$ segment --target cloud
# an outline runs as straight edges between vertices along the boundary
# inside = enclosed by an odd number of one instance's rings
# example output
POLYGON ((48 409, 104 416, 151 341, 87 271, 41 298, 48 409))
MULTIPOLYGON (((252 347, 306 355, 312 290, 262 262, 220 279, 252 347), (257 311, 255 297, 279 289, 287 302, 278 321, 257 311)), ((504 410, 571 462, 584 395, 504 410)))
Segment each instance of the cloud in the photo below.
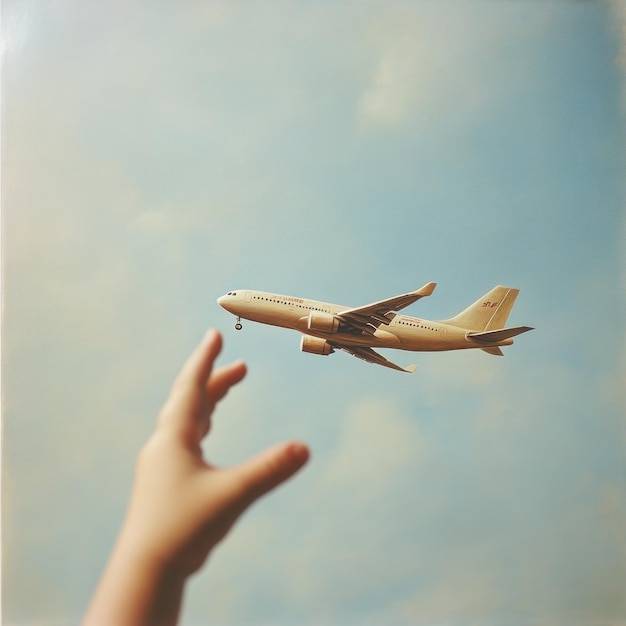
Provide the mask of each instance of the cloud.
POLYGON ((397 478, 421 464, 429 454, 429 447, 412 416, 406 414, 390 399, 366 395, 349 408, 345 417, 341 419, 341 429, 335 453, 323 463, 325 467, 318 486, 322 494, 329 491, 333 493, 349 493, 354 506, 370 506, 380 498, 397 478))
MULTIPOLYGON (((319 459, 314 484, 306 486, 321 514, 301 523, 300 532, 308 540, 292 554, 291 599, 304 615, 315 607, 316 598, 325 597, 329 614, 346 621, 353 611, 389 589, 401 589, 389 606, 373 602, 367 614, 376 622, 405 623, 494 623, 519 615, 519 623, 563 623, 563 615, 596 615, 611 621, 624 611, 618 587, 625 568, 621 553, 597 569, 593 564, 609 545, 624 540, 614 533, 623 515, 613 481, 603 478, 587 444, 579 431, 586 407, 576 410, 576 397, 562 405, 568 390, 581 384, 570 381, 571 373, 548 373, 541 368, 523 381, 516 380, 502 359, 492 359, 502 370, 499 375, 476 386, 455 384, 455 376, 440 377, 438 409, 433 421, 427 396, 407 409, 406 400, 371 394, 346 409, 333 452, 319 459), (589 590, 583 597, 578 590, 580 584, 589 590)), ((445 355, 453 361, 458 355, 445 355)))
POLYGON ((455 18, 449 20, 439 11, 427 11, 400 10, 390 11, 369 28, 370 45, 377 60, 371 69, 369 82, 361 97, 358 108, 359 125, 364 130, 409 128, 422 130, 433 122, 440 123, 450 115, 459 113, 459 102, 463 103, 462 117, 466 117, 493 95, 494 58, 486 52, 501 46, 503 42, 496 34, 472 19, 472 30, 467 29, 462 15, 467 7, 462 3, 455 3, 455 18))
MULTIPOLYGON (((625 613, 618 594, 624 570, 622 449, 623 365, 616 365, 613 315, 606 328, 580 338, 581 323, 593 318, 593 303, 576 315, 589 283, 600 293, 614 288, 615 272, 573 280, 581 261, 581 232, 564 249, 560 203, 540 225, 550 253, 532 246, 535 224, 524 211, 502 209, 501 200, 511 192, 500 171, 476 149, 468 175, 486 174, 474 184, 496 190, 482 206, 441 191, 457 189, 458 146, 482 146, 486 127, 473 127, 473 144, 443 131, 526 93, 525 104, 541 109, 526 90, 539 66, 528 55, 557 14, 543 8, 526 21, 505 2, 501 21, 463 2, 454 20, 438 11, 351 4, 338 8, 281 4, 276 11, 198 2, 173 9, 149 5, 57 3, 31 24, 38 36, 8 60, 4 139, 5 388, 5 467, 13 483, 6 497, 8 617, 81 612, 121 519, 136 450, 147 433, 176 369, 205 326, 221 317, 213 298, 234 286, 288 284, 297 292, 356 304, 414 283, 416 273, 432 271, 470 293, 477 276, 513 274, 528 286, 521 304, 541 329, 520 339, 501 360, 479 353, 423 354, 412 378, 374 368, 341 354, 325 360, 298 354, 296 334, 260 327, 227 336, 224 359, 245 356, 253 364, 247 381, 222 406, 206 451, 219 463, 236 462, 280 438, 301 437, 313 445, 313 461, 301 476, 250 512, 193 587, 185 623, 202 623, 208 614, 230 623, 251 624, 259 616, 286 623, 425 623, 437 620, 464 625, 520 612, 531 623, 570 623, 571 614, 618 620, 625 613), (503 239, 498 257, 491 241, 494 217, 532 225, 503 239), (554 282, 577 297, 554 298, 554 282), (547 259, 559 253, 563 276, 547 259), (393 146, 377 141, 385 133, 394 137, 393 146), (542 280, 551 289, 537 296, 542 280), (59 562, 68 576, 59 581, 59 562)), ((535 192, 532 176, 515 171, 516 186, 535 192)), ((528 192, 528 205, 543 199, 528 192)))

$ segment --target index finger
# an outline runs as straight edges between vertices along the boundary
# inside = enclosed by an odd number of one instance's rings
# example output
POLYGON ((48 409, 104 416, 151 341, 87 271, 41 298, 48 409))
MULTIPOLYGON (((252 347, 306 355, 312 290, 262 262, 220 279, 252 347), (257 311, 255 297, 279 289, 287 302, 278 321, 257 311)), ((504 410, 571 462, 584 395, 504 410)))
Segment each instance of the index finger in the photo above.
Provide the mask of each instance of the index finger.
POLYGON ((180 387, 187 389, 195 387, 204 388, 210 376, 213 366, 215 360, 221 351, 222 347, 222 335, 216 330, 211 327, 206 333, 202 340, 188 358, 174 382, 173 389, 180 387))
POLYGON ((203 339, 186 361, 174 382, 169 396, 161 412, 159 420, 159 426, 168 425, 185 435, 192 437, 197 430, 197 422, 207 401, 207 384, 212 372, 214 362, 221 350, 222 344, 221 335, 215 329, 210 329, 205 335, 203 339))

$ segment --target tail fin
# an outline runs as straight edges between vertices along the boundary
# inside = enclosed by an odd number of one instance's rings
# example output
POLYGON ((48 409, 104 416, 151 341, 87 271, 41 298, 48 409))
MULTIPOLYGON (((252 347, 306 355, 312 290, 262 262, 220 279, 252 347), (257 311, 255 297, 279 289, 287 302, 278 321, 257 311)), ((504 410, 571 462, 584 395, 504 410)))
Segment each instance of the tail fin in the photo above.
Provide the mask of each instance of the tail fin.
POLYGON ((504 328, 507 319, 518 295, 519 289, 502 286, 497 286, 456 316, 442 322, 473 331, 485 331, 504 328))

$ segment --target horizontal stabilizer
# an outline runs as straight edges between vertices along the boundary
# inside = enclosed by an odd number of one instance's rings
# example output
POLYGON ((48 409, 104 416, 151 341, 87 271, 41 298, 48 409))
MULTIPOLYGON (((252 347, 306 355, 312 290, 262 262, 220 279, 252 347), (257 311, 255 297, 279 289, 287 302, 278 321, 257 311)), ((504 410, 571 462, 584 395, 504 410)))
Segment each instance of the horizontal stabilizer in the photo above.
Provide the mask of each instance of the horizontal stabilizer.
POLYGON ((482 342, 497 343, 534 329, 532 327, 524 326, 520 326, 518 327, 506 328, 497 330, 493 330, 478 332, 469 332, 465 335, 469 339, 474 339, 482 342))

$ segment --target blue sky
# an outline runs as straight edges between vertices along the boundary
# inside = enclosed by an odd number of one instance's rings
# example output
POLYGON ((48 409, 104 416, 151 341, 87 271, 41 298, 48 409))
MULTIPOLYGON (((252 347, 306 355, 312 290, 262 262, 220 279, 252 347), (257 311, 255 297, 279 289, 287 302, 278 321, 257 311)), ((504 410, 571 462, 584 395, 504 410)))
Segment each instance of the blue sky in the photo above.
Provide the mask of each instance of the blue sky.
POLYGON ((427 626, 615 626, 626 622, 626 527, 624 393, 624 4, 619 2, 362 1, 318 2, 74 2, 3 2, 3 477, 3 609, 7 625, 44 626, 77 622, 95 585, 123 515, 136 454, 181 363, 209 325, 225 334, 224 361, 241 357, 249 363, 249 378, 224 401, 205 451, 218 464, 234 463, 277 440, 297 437, 309 442, 314 457, 303 474, 249 512, 191 585, 182 622, 185 626, 412 624, 427 626), (498 283, 522 290, 509 323, 535 326, 499 359, 480 352, 386 355, 419 368, 410 376, 366 364, 341 353, 325 358, 299 353, 296 333, 246 322, 240 334, 215 299, 233 288, 252 288, 357 305, 412 290, 434 279, 437 291, 406 311, 431 320, 451 317, 498 283))

